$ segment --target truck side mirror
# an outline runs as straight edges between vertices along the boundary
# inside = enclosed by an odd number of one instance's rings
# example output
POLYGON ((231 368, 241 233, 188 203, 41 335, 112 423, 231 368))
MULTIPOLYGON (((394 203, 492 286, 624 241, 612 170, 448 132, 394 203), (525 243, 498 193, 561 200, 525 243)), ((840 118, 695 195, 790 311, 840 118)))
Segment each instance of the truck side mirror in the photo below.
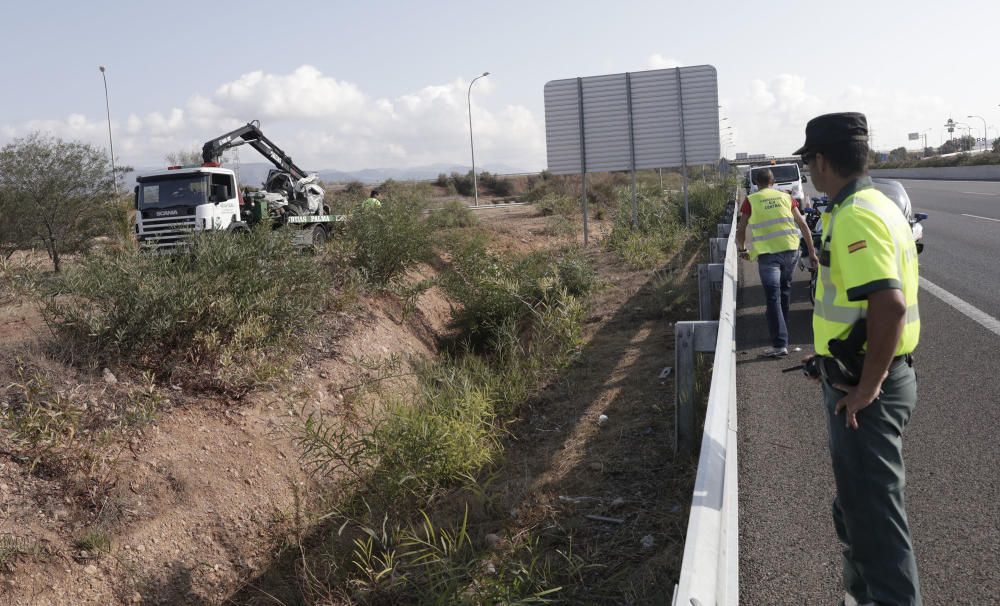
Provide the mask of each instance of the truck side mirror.
POLYGON ((229 199, 229 188, 225 185, 212 185, 209 201, 215 203, 223 202, 229 199))
POLYGON ((136 211, 137 209, 138 212, 139 206, 139 187, 137 184, 134 188, 134 205, 136 211))

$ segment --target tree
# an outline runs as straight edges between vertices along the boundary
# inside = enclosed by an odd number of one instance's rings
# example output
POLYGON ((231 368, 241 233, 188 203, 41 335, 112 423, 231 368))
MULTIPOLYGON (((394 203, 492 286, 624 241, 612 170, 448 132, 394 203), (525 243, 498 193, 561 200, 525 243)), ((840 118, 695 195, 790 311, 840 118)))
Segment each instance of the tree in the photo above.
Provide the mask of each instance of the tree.
POLYGON ((962 150, 958 139, 950 139, 944 142, 939 148, 939 154, 947 154, 956 152, 962 150))
POLYGON ((890 153, 890 158, 895 161, 902 161, 907 159, 908 155, 907 149, 904 147, 899 147, 894 149, 890 153))
POLYGON ((27 235, 28 230, 24 226, 26 215, 21 212, 16 203, 18 198, 5 188, 0 188, 0 258, 8 260, 15 251, 30 246, 30 239, 27 235))
POLYGON ((165 157, 166 162, 171 166, 197 165, 201 165, 203 161, 201 150, 194 149, 192 150, 181 150, 177 152, 167 154, 165 157))
POLYGON ((0 186, 24 230, 24 242, 43 244, 56 272, 60 271, 62 255, 82 250, 94 236, 104 234, 108 207, 113 197, 113 177, 106 152, 81 142, 65 142, 36 132, 22 139, 17 139, 0 149, 0 186))
POLYGON ((977 143, 975 138, 966 134, 958 139, 959 145, 959 149, 963 151, 968 151, 976 149, 977 143))
POLYGON ((992 152, 996 153, 1000 153, 1000 138, 998 138, 993 140, 992 151, 992 152))

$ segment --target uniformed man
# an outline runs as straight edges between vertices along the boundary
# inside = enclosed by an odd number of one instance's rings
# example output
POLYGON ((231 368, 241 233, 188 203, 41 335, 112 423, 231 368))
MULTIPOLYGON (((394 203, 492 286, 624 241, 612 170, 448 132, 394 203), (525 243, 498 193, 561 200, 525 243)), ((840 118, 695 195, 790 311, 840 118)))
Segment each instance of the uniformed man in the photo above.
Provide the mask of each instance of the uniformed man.
POLYGON ((823 217, 824 226, 813 325, 816 353, 819 357, 836 491, 832 512, 837 533, 843 544, 843 581, 847 594, 842 604, 915 605, 922 604, 916 564, 904 502, 905 476, 901 435, 916 405, 917 388, 911 355, 919 338, 917 253, 909 224, 894 203, 874 188, 867 174, 868 132, 866 117, 859 113, 837 113, 817 117, 807 123, 805 145, 795 152, 809 168, 815 188, 830 195, 831 204, 823 217), (860 378, 855 386, 835 376, 830 340, 844 340, 861 318, 865 318, 866 336, 860 378))
POLYGON ((747 255, 752 260, 757 260, 759 274, 766 301, 766 317, 772 345, 763 355, 770 357, 783 357, 788 355, 788 319, 792 277, 798 259, 800 236, 804 239, 812 267, 816 268, 817 260, 810 229, 798 208, 798 202, 788 194, 773 188, 774 178, 770 169, 759 169, 754 173, 758 191, 749 195, 743 202, 737 225, 736 238, 737 248, 743 253, 745 249, 746 231, 748 226, 751 232, 751 247, 747 255))

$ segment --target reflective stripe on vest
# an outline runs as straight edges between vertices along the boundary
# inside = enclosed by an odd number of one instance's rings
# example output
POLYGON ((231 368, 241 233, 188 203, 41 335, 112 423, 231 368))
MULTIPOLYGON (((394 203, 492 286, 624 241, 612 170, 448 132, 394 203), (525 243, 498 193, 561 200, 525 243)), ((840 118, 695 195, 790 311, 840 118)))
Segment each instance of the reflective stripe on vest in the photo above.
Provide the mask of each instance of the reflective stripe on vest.
POLYGON ((781 252, 798 249, 800 232, 796 225, 792 211, 792 200, 788 194, 769 188, 751 194, 748 198, 751 210, 749 227, 751 232, 750 258, 755 259, 761 254, 781 252))
MULTIPOLYGON (((919 312, 917 297, 916 251, 909 224, 895 205, 877 190, 865 189, 854 194, 831 212, 824 214, 823 222, 826 227, 822 247, 829 251, 837 215, 852 205, 872 213, 884 223, 893 240, 897 273, 907 305, 904 329, 895 356, 912 352, 919 338, 919 312)), ((849 259, 834 258, 830 250, 830 266, 820 266, 813 322, 816 353, 829 356, 828 340, 835 338, 844 338, 857 320, 867 316, 867 301, 849 301, 845 292, 841 294, 833 280, 834 267, 840 272, 849 259)))

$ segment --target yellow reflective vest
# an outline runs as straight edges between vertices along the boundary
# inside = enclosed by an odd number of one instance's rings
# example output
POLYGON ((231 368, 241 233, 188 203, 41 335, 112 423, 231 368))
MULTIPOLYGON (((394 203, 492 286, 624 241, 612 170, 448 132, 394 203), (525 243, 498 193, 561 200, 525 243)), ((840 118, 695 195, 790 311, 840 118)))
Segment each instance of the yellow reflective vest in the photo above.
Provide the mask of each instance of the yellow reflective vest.
POLYGON ((911 226, 897 206, 883 194, 872 187, 870 179, 862 179, 853 186, 857 189, 823 215, 824 232, 822 246, 818 252, 820 263, 813 320, 814 344, 817 355, 830 355, 828 344, 829 340, 846 338, 853 324, 867 315, 867 295, 888 288, 901 288, 907 306, 904 330, 895 351, 896 356, 911 353, 919 341, 920 324, 917 297, 919 286, 917 254, 911 226))
POLYGON ((781 252, 798 249, 800 232, 795 222, 792 210, 792 199, 788 194, 771 188, 767 188, 748 195, 751 212, 748 222, 751 233, 750 259, 756 259, 760 254, 781 252))

